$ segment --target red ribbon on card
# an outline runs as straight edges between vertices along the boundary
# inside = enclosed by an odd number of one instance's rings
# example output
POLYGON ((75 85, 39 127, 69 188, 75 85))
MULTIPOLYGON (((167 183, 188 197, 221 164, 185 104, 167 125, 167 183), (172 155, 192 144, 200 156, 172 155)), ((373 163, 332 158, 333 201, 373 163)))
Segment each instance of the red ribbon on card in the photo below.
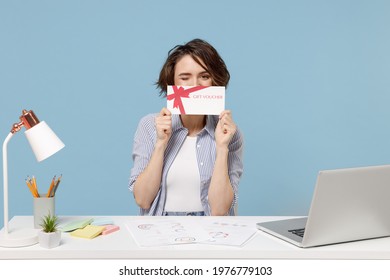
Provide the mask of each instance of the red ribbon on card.
POLYGON ((189 98, 189 94, 196 91, 209 87, 207 86, 196 86, 186 89, 185 89, 182 87, 172 86, 172 88, 174 92, 171 94, 167 95, 167 99, 170 100, 174 100, 173 107, 174 108, 179 108, 181 114, 185 114, 185 111, 181 98, 189 98))

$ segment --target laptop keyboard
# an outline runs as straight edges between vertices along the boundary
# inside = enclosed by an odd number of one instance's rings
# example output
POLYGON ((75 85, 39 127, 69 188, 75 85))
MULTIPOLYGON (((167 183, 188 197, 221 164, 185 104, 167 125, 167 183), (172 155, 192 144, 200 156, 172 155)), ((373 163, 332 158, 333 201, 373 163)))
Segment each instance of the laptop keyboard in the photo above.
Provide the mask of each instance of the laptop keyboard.
POLYGON ((288 230, 288 232, 290 232, 301 237, 305 236, 304 235, 305 228, 300 228, 302 229, 298 229, 288 230))

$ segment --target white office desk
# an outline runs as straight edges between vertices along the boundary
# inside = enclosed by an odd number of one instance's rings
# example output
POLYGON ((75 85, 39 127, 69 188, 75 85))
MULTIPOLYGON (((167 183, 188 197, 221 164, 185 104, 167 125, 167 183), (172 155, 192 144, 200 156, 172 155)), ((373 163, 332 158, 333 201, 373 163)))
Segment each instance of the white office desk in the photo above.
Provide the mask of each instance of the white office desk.
MULTIPOLYGON (((109 216, 122 229, 111 234, 97 237, 92 240, 73 237, 63 232, 60 246, 52 249, 44 249, 38 244, 29 247, 15 248, 0 248, 0 259, 150 259, 250 259, 390 259, 390 238, 383 238, 312 248, 302 249, 260 231, 242 247, 215 245, 192 244, 151 247, 139 247, 134 240, 124 224, 128 219, 143 219, 148 217, 130 216, 109 216)), ((33 227, 33 218, 29 216, 16 216, 10 220, 10 228, 33 227)), ((254 227, 257 222, 280 219, 285 217, 266 217, 244 216, 237 216, 233 217, 220 217, 232 221, 253 221, 254 227)), ((82 217, 60 217, 60 223, 66 223, 82 217)), ((174 217, 184 219, 207 219, 213 217, 174 217)), ((164 220, 169 217, 160 217, 164 220)), ((96 216, 89 216, 96 219, 96 216)))

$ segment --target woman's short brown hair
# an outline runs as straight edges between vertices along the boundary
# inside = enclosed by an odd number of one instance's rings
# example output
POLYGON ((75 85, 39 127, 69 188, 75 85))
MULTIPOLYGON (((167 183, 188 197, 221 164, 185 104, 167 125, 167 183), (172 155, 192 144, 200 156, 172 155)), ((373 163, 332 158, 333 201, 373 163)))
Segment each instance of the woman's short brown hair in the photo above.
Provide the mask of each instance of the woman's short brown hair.
POLYGON ((213 86, 227 86, 230 79, 230 75, 225 63, 218 53, 215 48, 205 41, 200 39, 195 39, 183 45, 177 45, 168 52, 168 57, 160 72, 159 78, 156 84, 160 91, 160 95, 166 96, 167 86, 170 85, 174 85, 174 73, 176 64, 184 55, 189 55, 211 75, 213 86))

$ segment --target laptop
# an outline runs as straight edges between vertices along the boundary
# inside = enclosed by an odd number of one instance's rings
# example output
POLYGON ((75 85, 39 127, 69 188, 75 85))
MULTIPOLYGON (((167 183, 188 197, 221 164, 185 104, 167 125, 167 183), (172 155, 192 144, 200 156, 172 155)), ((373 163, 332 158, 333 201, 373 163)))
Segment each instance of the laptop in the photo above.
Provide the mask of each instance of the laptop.
POLYGON ((376 166, 342 169, 319 171, 309 213, 307 217, 257 223, 258 229, 303 248, 376 238, 390 236, 390 165, 376 166))

